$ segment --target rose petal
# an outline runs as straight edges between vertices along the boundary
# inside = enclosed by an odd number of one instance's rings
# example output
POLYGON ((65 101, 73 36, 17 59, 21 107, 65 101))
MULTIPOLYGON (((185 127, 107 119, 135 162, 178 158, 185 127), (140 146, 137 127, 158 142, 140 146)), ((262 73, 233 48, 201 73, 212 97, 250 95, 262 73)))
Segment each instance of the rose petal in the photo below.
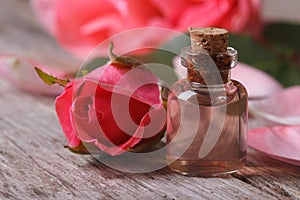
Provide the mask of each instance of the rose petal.
MULTIPOLYGON (((162 103, 150 105, 153 101, 148 101, 149 105, 130 96, 127 96, 122 93, 111 93, 113 90, 106 90, 101 87, 103 83, 96 84, 90 81, 84 80, 77 89, 81 92, 79 96, 73 95, 74 100, 72 107, 72 126, 82 142, 93 143, 100 149, 113 156, 121 154, 129 148, 132 148, 142 140, 147 141, 153 137, 163 129, 165 124, 165 111, 162 103), (95 91, 95 85, 99 87, 95 91), (95 92, 89 93, 90 89, 95 92)), ((70 138, 70 134, 65 135, 70 138)), ((63 113, 57 113, 60 115, 63 113)))
MULTIPOLYGON (((162 13, 166 16, 166 18, 170 20, 170 23, 174 24, 178 22, 177 20, 180 16, 184 10, 185 7, 187 3, 187 1, 183 0, 177 0, 175 4, 174 1, 170 0, 163 0, 165 1, 157 0, 151 0, 152 2, 160 11, 162 13)), ((186 30, 186 27, 185 28, 186 30)))
POLYGON ((259 98, 267 96, 282 89, 282 85, 272 77, 264 72, 256 68, 255 68, 243 63, 239 63, 235 68, 231 70, 232 74, 232 78, 239 81, 243 84, 244 84, 248 91, 250 99, 251 98, 259 98))
MULTIPOLYGON (((226 18, 226 15, 229 11, 226 4, 223 4, 217 1, 206 1, 203 3, 188 5, 185 9, 185 10, 180 17, 178 24, 178 28, 185 29, 188 27, 196 27, 215 26, 221 24, 223 19, 226 18), (206 16, 204 17, 198 17, 200 16, 206 16)), ((231 6, 232 8, 232 5, 228 5, 231 6)))
POLYGON ((56 85, 47 85, 40 79, 35 70, 34 67, 38 67, 47 73, 51 74, 60 78, 65 78, 66 76, 62 71, 51 69, 36 63, 28 59, 19 56, 13 55, 2 55, 0 58, 0 75, 8 80, 17 87, 32 93, 37 94, 47 95, 51 95, 55 96, 59 94, 63 91, 63 87, 56 85))
POLYGON ((276 124, 289 125, 293 125, 300 124, 300 86, 293 86, 271 95, 265 99, 257 100, 249 102, 249 112, 253 115, 260 118, 276 124))
POLYGON ((149 70, 143 66, 138 66, 129 70, 127 67, 115 65, 108 65, 98 68, 82 79, 86 80, 93 81, 97 83, 107 90, 112 92, 119 93, 124 95, 129 96, 149 105, 153 105, 160 104, 161 100, 160 99, 160 92, 159 88, 157 84, 159 81, 157 77, 149 70), (139 76, 141 78, 135 78, 139 76))
POLYGON ((166 122, 166 111, 164 108, 163 104, 158 104, 160 105, 154 105, 156 106, 150 108, 149 112, 144 116, 139 125, 145 127, 144 129, 143 138, 144 140, 150 139, 156 136, 157 134, 158 133, 164 129, 166 122))
MULTIPOLYGON (((84 97, 79 97, 73 102, 74 125, 78 133, 78 137, 84 142, 89 143, 94 143, 98 148, 107 153, 113 156, 122 154, 129 148, 133 147, 137 144, 143 139, 147 139, 154 136, 153 133, 157 134, 159 132, 164 128, 165 121, 161 119, 165 112, 163 105, 158 106, 154 108, 150 111, 146 113, 140 121, 139 125, 136 126, 136 130, 134 130, 132 135, 128 134, 124 135, 122 144, 114 145, 116 138, 119 142, 122 136, 121 132, 116 124, 108 123, 110 116, 106 116, 111 112, 110 108, 107 109, 103 108, 110 104, 102 102, 104 104, 96 103, 97 107, 96 109, 91 106, 88 107, 88 111, 82 111, 82 107, 86 107, 86 105, 90 105, 92 98, 88 96, 84 97), (101 118, 99 121, 98 112, 101 112, 101 118), (150 120, 153 120, 149 127, 150 120), (156 122, 160 119, 159 123, 156 122)), ((110 100, 110 98, 102 97, 101 96, 101 100, 110 100)), ((134 102, 135 105, 138 102, 134 102)))
POLYGON ((115 18, 119 13, 115 7, 113 2, 105 0, 90 0, 89 3, 84 3, 80 1, 59 0, 56 4, 55 10, 56 14, 55 17, 55 21, 57 32, 56 36, 61 45, 77 55, 81 57, 87 56, 89 52, 101 42, 117 32, 114 29, 114 25, 109 27, 105 26, 96 30, 95 29, 91 32, 93 25, 91 24, 95 24, 95 20, 107 16, 115 16, 110 20, 114 24, 119 24, 118 29, 123 30, 123 22, 120 17, 115 18), (66 5, 68 5, 68 9, 66 9, 66 5), (114 19, 118 19, 117 23, 114 19))
POLYGON ((248 146, 249 146, 257 150, 265 153, 276 159, 295 165, 300 166, 300 147, 299 143, 300 139, 300 126, 277 126, 273 127, 267 127, 259 128, 248 132, 248 146))
MULTIPOLYGON (((83 1, 55 0, 31 0, 32 6, 37 16, 43 24, 46 29, 50 31, 63 46, 77 55, 81 56, 85 56, 91 49, 105 40, 119 33, 137 28, 143 28, 152 26, 185 32, 187 32, 187 28, 193 26, 214 26, 227 28, 229 31, 238 32, 248 32, 260 35, 261 20, 259 15, 261 8, 260 0, 201 0, 195 1, 179 0, 175 2, 170 0, 145 0, 141 1, 131 0, 89 0, 89 4, 83 1)), ((155 38, 158 43, 156 45, 164 43, 168 38, 162 36, 165 34, 153 34, 149 37, 144 37, 145 34, 140 34, 136 37, 133 36, 126 40, 122 40, 124 45, 131 45, 142 38, 144 44, 150 44, 155 38)))
POLYGON ((111 142, 117 145, 121 144, 127 141, 137 129, 139 125, 138 125, 141 120, 148 111, 150 106, 146 104, 136 100, 124 95, 116 93, 112 93, 108 91, 104 92, 106 93, 100 95, 98 91, 95 100, 95 108, 98 113, 101 113, 101 115, 98 119, 100 125, 103 132, 108 138, 111 142))
POLYGON ((99 114, 101 115, 102 113, 97 113, 97 112, 94 107, 94 101, 92 97, 90 96, 80 96, 75 99, 73 103, 72 110, 72 116, 73 121, 72 123, 77 135, 82 141, 87 142, 93 142, 96 140, 101 141, 102 144, 109 145, 113 145, 113 144, 110 140, 105 134, 102 128, 99 123, 98 118, 99 114))
POLYGON ((151 0, 143 0, 143 3, 137 3, 137 1, 133 0, 127 0, 127 8, 129 12, 128 13, 128 18, 130 18, 135 20, 131 20, 133 27, 142 27, 146 25, 149 19, 157 17, 161 14, 160 13, 159 11, 153 3, 151 3, 151 0))
MULTIPOLYGON (((113 156, 123 154, 128 148, 132 148, 136 145, 143 139, 147 141, 150 139, 153 134, 153 132, 150 133, 148 128, 148 131, 144 130, 147 129, 147 125, 146 128, 144 125, 149 123, 149 117, 150 113, 147 113, 143 118, 140 123, 137 129, 129 140, 128 140, 124 143, 119 145, 109 146, 108 146, 97 140, 93 140, 92 142, 94 142, 96 146, 105 152, 113 156)), ((160 105, 151 111, 153 116, 154 115, 159 115, 165 113, 165 111, 163 105, 160 105)), ((158 124, 155 129, 160 128, 162 128, 158 131, 162 131, 163 127, 160 127, 161 123, 158 124)))
POLYGON ((56 98, 55 105, 56 112, 60 123, 62 128, 65 135, 68 140, 68 143, 70 147, 74 147, 79 145, 80 141, 75 131, 73 124, 72 114, 71 109, 73 93, 73 84, 69 83, 65 88, 64 92, 58 97, 56 98))

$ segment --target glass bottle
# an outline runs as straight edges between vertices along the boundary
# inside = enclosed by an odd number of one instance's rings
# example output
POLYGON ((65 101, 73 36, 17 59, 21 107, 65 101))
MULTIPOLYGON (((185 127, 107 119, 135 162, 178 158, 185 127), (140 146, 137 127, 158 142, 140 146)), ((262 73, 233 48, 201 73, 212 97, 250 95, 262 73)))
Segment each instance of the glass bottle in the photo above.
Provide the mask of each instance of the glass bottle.
POLYGON ((192 47, 187 47, 182 50, 182 65, 188 68, 188 74, 187 78, 177 82, 171 87, 171 91, 168 98, 167 129, 167 157, 169 168, 174 171, 189 176, 212 176, 221 174, 234 172, 240 169, 244 166, 246 159, 246 148, 247 126, 248 117, 247 112, 247 104, 248 98, 246 89, 242 84, 230 78, 230 70, 237 65, 237 51, 231 47, 227 47, 228 35, 227 31, 223 29, 215 29, 207 32, 207 29, 197 29, 201 32, 200 37, 193 37, 191 33, 192 47), (212 41, 216 39, 216 31, 220 35, 223 47, 212 45, 220 45, 220 43, 212 41), (197 47, 193 49, 193 42, 197 42, 197 47), (206 34, 203 40, 202 36, 203 32, 206 34))

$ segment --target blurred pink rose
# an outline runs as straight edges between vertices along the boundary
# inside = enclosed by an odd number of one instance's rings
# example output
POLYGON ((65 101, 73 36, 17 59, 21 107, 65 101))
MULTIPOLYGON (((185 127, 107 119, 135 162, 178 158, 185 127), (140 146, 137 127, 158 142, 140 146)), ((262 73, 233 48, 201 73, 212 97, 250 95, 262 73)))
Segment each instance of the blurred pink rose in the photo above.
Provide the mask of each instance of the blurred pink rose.
MULTIPOLYGON (((261 23, 259 15, 261 4, 260 0, 179 0, 175 1, 171 0, 145 0, 141 1, 135 0, 91 0, 87 1, 73 0, 31 0, 33 9, 45 28, 60 42, 63 47, 80 56, 84 56, 94 47, 101 42, 113 35, 126 30, 143 27, 159 27, 186 32, 189 26, 196 27, 213 26, 222 27, 236 33, 244 32, 259 33, 261 23)), ((155 37, 155 42, 160 43, 167 39, 160 35, 148 36, 143 39, 152 42, 155 37)), ((128 43, 137 38, 133 37, 126 41, 128 43)))

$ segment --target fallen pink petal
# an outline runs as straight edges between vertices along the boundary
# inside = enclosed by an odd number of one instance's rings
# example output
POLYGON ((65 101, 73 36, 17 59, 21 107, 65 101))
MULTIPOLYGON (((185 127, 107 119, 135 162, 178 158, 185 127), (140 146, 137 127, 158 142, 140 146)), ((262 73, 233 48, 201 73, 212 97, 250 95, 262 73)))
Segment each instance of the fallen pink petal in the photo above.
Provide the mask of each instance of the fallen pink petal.
POLYGON ((291 125, 295 125, 300 124, 300 86, 293 86, 286 89, 281 90, 263 99, 258 100, 254 100, 249 103, 249 113, 263 120, 265 120, 274 124, 291 125))
POLYGON ((248 146, 249 146, 257 150, 267 154, 272 157, 281 161, 295 165, 300 166, 300 147, 299 143, 300 139, 300 125, 296 126, 281 126, 267 127, 259 128, 249 131, 248 136, 248 146))
POLYGON ((15 55, 0 55, 0 76, 6 79, 15 86, 25 91, 35 94, 54 96, 58 95, 63 91, 63 87, 56 85, 48 85, 43 82, 38 76, 34 68, 34 67, 38 67, 42 69, 46 72, 55 76, 63 78, 66 78, 67 76, 63 71, 50 68, 48 68, 29 59, 25 58, 15 55))
POLYGON ((240 62, 232 71, 232 78, 239 81, 244 84, 248 91, 249 97, 250 98, 260 98, 265 97, 273 93, 281 90, 282 89, 282 85, 275 79, 266 73, 258 69, 246 64, 240 62))

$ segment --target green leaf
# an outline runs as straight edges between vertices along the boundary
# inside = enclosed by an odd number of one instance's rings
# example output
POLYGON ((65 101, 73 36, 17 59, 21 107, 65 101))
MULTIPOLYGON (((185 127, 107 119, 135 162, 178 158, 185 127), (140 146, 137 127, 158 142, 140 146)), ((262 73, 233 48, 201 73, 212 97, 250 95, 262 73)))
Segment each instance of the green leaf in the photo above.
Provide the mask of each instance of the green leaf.
POLYGON ((289 24, 277 23, 273 23, 268 25, 264 29, 264 36, 269 46, 270 46, 280 59, 284 61, 284 64, 280 70, 280 76, 283 78, 280 78, 281 82, 286 85, 291 85, 300 84, 300 36, 300 24, 289 24))
POLYGON ((190 46, 190 41, 189 37, 185 34, 183 34, 170 40, 164 43, 152 51, 151 53, 137 57, 137 58, 145 63, 157 63, 171 67, 173 67, 173 65, 172 61, 175 56, 179 56, 181 52, 181 49, 187 46, 190 46))
POLYGON ((230 39, 229 44, 238 50, 239 54, 239 61, 249 64, 258 68, 264 71, 269 74, 275 78, 285 86, 289 86, 297 84, 300 84, 300 68, 293 60, 281 55, 276 49, 274 49, 268 45, 264 45, 258 42, 247 36, 235 35, 230 35, 230 39))
POLYGON ((106 64, 109 60, 108 58, 101 57, 98 57, 94 58, 88 62, 84 64, 80 71, 79 72, 78 74, 77 72, 77 77, 85 76, 86 75, 92 71, 106 64))
POLYGON ((60 79, 51 75, 46 73, 40 69, 36 67, 35 68, 35 69, 38 75, 41 79, 45 83, 49 85, 58 84, 64 87, 67 86, 65 85, 69 82, 68 78, 67 80, 60 79))
POLYGON ((273 46, 285 52, 286 53, 290 54, 291 52, 300 53, 300 25, 293 24, 279 23, 273 23, 265 26, 264 31, 263 33, 266 40, 273 46))
POLYGON ((276 76, 279 69, 281 65, 280 61, 275 54, 268 49, 251 38, 252 37, 237 35, 230 35, 230 39, 229 42, 230 46, 234 47, 238 52, 238 60, 249 64, 259 68, 274 76, 276 76))

